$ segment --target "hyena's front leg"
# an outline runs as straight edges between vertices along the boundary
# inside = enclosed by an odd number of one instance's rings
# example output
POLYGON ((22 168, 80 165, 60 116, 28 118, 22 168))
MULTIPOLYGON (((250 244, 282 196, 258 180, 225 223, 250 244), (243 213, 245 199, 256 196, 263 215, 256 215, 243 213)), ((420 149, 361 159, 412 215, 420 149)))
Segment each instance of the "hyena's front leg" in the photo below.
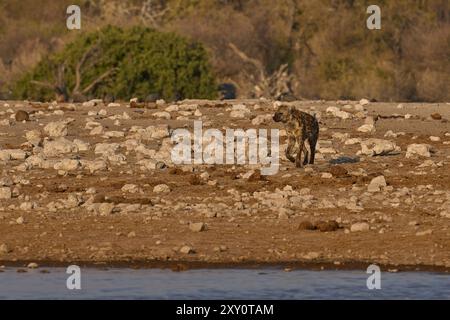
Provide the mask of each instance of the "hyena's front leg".
POLYGON ((289 136, 289 140, 288 145, 285 152, 285 155, 288 160, 294 163, 296 160, 294 156, 293 151, 295 150, 295 146, 296 142, 295 138, 291 136, 289 136))
POLYGON ((299 148, 299 150, 296 157, 295 162, 297 168, 301 168, 302 166, 302 162, 301 160, 302 154, 304 151, 304 140, 302 139, 300 140, 298 140, 299 148))

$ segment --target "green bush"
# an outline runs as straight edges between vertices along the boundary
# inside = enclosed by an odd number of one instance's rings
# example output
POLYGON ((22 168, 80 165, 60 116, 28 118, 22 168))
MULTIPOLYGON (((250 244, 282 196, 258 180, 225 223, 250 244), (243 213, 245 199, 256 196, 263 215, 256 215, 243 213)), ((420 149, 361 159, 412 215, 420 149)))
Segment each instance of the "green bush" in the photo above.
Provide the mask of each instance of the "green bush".
POLYGON ((129 99, 134 96, 144 98, 150 94, 156 94, 167 100, 190 98, 214 98, 216 94, 216 83, 209 64, 207 52, 201 44, 192 42, 175 34, 159 32, 149 28, 137 27, 125 30, 109 26, 99 31, 81 36, 65 47, 63 51, 42 60, 31 72, 26 74, 14 85, 13 92, 17 99, 50 100, 55 98, 55 92, 65 95, 65 99, 71 99, 77 96, 89 97, 102 97, 106 95, 113 96, 117 99, 129 99), (79 84, 77 87, 77 66, 80 71, 79 84))

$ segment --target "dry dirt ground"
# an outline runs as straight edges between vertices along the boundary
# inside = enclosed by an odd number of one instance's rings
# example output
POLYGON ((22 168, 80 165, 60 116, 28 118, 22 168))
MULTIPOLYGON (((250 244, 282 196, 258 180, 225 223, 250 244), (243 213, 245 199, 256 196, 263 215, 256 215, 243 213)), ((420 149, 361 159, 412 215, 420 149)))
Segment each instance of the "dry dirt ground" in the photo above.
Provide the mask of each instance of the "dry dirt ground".
MULTIPOLYGON (((202 120, 205 128, 284 128, 271 120, 276 104, 267 100, 215 101, 191 101, 175 103, 141 104, 105 104, 99 101, 79 104, 33 103, 18 101, 0 101, 0 265, 26 265, 30 262, 45 265, 85 264, 171 267, 175 269, 193 267, 270 265, 336 268, 347 268, 375 263, 390 269, 450 270, 450 122, 450 104, 368 103, 364 101, 305 101, 289 103, 318 116, 321 126, 319 147, 316 164, 299 169, 282 157, 280 169, 276 175, 260 177, 258 168, 247 165, 173 165, 170 160, 171 130, 184 127, 192 130, 194 120, 202 120), (371 138, 384 139, 368 142, 364 151, 363 145, 371 138), (27 114, 16 113, 23 109, 27 114)), ((286 144, 285 136, 281 130, 281 153, 286 144)))

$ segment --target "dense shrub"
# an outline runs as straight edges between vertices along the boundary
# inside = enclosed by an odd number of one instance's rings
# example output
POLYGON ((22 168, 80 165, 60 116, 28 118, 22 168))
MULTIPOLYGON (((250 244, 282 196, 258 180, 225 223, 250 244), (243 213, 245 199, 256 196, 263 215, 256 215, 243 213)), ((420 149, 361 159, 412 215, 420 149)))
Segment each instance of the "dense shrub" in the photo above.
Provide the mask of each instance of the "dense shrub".
POLYGON ((207 53, 201 44, 190 41, 173 33, 162 33, 149 28, 135 27, 126 30, 109 26, 98 31, 80 36, 73 42, 67 45, 62 51, 42 60, 35 68, 20 79, 13 88, 14 95, 18 98, 26 98, 38 100, 50 100, 55 98, 55 92, 66 95, 69 99, 77 96, 94 97, 102 97, 110 94, 118 99, 128 99, 132 97, 145 97, 150 94, 157 94, 162 98, 170 100, 188 98, 213 98, 216 94, 216 84, 209 65, 207 53), (80 80, 77 87, 77 67, 79 68, 80 80))

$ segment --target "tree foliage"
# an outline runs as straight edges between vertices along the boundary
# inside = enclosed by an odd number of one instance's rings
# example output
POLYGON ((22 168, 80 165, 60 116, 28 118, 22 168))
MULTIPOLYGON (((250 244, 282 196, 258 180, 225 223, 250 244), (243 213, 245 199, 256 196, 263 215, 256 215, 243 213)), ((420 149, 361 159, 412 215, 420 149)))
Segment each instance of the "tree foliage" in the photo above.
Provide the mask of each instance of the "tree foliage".
POLYGON ((16 84, 14 88, 14 93, 17 98, 26 98, 38 100, 50 100, 55 98, 55 92, 70 99, 80 95, 88 97, 102 97, 110 94, 118 99, 128 99, 132 97, 145 97, 150 94, 157 94, 163 98, 170 100, 188 98, 214 98, 216 93, 216 87, 215 80, 210 67, 207 53, 201 44, 190 41, 173 33, 165 33, 146 28, 136 27, 125 29, 109 26, 99 31, 83 35, 79 37, 65 47, 62 51, 43 59, 33 70, 22 77, 16 84))

